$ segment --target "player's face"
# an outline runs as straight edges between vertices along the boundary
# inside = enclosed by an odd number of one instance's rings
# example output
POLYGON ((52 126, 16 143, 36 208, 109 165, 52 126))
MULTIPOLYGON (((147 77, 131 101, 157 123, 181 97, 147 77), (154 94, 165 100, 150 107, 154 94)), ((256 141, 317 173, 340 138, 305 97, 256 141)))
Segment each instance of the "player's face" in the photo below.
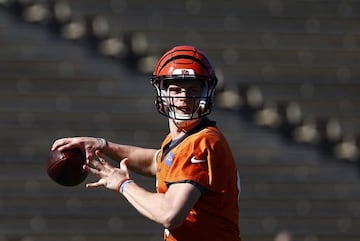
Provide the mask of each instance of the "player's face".
POLYGON ((173 107, 176 114, 192 114, 196 110, 199 105, 202 89, 202 82, 198 80, 189 80, 183 81, 185 80, 177 81, 176 80, 170 82, 167 88, 168 98, 169 96, 169 102, 173 107))

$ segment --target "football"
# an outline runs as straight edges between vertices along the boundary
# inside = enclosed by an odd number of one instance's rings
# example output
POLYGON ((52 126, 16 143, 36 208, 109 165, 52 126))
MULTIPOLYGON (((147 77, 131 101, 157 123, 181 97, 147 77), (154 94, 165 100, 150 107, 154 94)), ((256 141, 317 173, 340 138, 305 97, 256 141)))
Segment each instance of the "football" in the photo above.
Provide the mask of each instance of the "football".
POLYGON ((61 152, 57 150, 50 151, 48 158, 46 162, 46 168, 48 176, 54 181, 59 184, 63 186, 74 186, 78 185, 84 181, 88 175, 88 172, 83 170, 83 166, 86 162, 86 158, 80 149, 72 149, 66 150, 61 152))

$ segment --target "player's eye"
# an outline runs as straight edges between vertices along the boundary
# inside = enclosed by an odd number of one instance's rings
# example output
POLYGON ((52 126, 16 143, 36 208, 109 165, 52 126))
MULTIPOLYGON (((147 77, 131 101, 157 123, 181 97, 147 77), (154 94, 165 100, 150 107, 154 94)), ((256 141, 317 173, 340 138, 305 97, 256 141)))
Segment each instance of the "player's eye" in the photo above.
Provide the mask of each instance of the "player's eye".
POLYGON ((169 87, 168 90, 170 94, 178 94, 182 92, 183 92, 182 88, 178 87, 169 87))

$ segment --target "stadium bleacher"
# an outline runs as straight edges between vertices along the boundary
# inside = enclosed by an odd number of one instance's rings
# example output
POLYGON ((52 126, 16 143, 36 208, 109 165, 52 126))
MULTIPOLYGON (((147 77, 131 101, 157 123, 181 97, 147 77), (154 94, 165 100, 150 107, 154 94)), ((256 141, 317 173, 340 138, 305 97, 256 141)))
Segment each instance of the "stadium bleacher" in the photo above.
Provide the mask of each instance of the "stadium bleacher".
MULTIPOLYGON (((123 143, 157 147, 166 133, 166 119, 155 112, 153 89, 149 83, 150 71, 156 59, 165 50, 177 44, 194 44, 208 54, 217 68, 221 81, 213 117, 224 132, 234 152, 241 175, 243 190, 240 201, 240 223, 243 241, 273 241, 279 232, 288 231, 295 241, 358 241, 360 234, 359 131, 360 56, 359 51, 360 3, 356 1, 287 1, 275 0, 237 1, 197 0, 169 2, 164 0, 149 2, 138 0, 95 0, 59 1, 35 0, 29 1, 5 0, 0 2, 0 94, 0 148, 2 155, 0 174, 0 241, 34 241, 161 240, 162 228, 142 217, 122 198, 103 189, 87 190, 82 186, 67 188, 56 185, 46 175, 44 166, 48 151, 54 139, 65 136, 100 136, 123 143), (305 123, 314 128, 310 139, 295 138, 305 123), (89 24, 99 16, 96 28, 100 26, 99 35, 93 36, 89 24), (112 49, 98 48, 109 39, 118 41, 105 43, 112 49), (296 122, 289 122, 293 114, 296 122), (332 140, 326 138, 334 132, 332 140)), ((154 190, 154 180, 136 176, 136 181, 150 190, 154 190)))

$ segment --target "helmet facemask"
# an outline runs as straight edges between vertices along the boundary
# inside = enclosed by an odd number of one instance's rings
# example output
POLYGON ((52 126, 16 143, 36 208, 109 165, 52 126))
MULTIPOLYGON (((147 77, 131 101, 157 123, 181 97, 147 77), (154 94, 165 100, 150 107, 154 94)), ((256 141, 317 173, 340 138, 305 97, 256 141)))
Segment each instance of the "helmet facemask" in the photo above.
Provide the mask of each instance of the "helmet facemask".
POLYGON ((190 79, 178 79, 174 78, 170 79, 166 78, 152 82, 155 88, 157 93, 156 102, 157 108, 160 113, 165 116, 180 122, 202 118, 210 113, 213 102, 213 98, 215 90, 214 86, 209 85, 209 80, 205 79, 198 79, 194 78, 190 79), (168 88, 171 83, 182 81, 199 81, 201 84, 201 90, 195 95, 192 93, 186 93, 185 96, 177 96, 171 95, 169 88, 168 88), (181 99, 183 99, 190 104, 188 104, 188 108, 185 110, 176 104, 181 99))

